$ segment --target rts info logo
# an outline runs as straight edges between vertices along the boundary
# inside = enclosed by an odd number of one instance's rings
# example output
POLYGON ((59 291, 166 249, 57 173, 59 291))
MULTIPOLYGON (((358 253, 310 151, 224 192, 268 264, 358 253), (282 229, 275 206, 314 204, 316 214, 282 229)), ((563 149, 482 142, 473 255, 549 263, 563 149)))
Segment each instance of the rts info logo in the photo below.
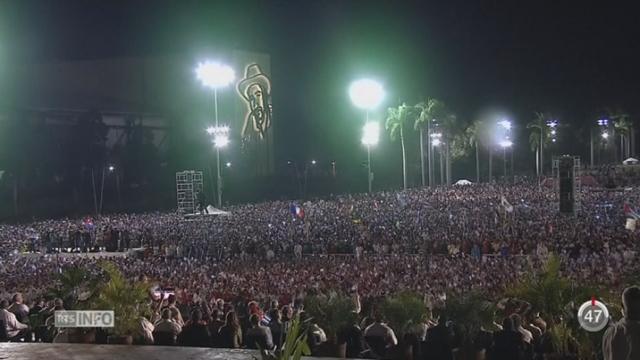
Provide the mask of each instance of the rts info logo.
POLYGON ((114 311, 103 311, 99 310, 97 311, 55 311, 54 320, 55 327, 62 328, 87 327, 114 327, 114 311))

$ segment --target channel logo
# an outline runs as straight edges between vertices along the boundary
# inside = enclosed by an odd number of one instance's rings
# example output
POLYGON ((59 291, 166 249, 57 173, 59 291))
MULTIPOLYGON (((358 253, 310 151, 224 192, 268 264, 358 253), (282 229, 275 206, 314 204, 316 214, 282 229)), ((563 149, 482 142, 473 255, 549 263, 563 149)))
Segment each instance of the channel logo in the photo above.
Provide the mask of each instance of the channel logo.
POLYGON ((54 318, 54 325, 58 328, 99 327, 114 327, 114 311, 88 310, 90 311, 68 311, 55 311, 54 318))

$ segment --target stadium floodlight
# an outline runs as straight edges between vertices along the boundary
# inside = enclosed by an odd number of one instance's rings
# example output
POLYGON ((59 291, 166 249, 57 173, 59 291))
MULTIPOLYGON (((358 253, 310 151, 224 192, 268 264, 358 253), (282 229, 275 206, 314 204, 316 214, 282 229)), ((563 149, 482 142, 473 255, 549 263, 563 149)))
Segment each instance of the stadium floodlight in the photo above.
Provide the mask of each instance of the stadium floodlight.
POLYGON ((608 132, 604 131, 606 132, 602 132, 601 137, 605 140, 606 140, 610 137, 609 136, 608 132))
POLYGON ((212 61, 206 61, 198 64, 195 71, 198 79, 204 86, 215 89, 227 86, 235 79, 235 74, 232 68, 226 65, 212 61))
POLYGON ((380 128, 378 122, 368 122, 363 126, 362 144, 368 146, 376 146, 379 140, 380 128))
POLYGON ((547 126, 553 129, 554 127, 555 129, 558 125, 558 121, 556 120, 550 120, 548 121, 547 122, 547 126))
POLYGON ((437 132, 439 133, 434 133, 430 134, 431 140, 431 144, 436 147, 437 147, 443 144, 442 139, 442 133, 437 132))
POLYGON ((113 165, 109 165, 108 167, 108 171, 111 172, 115 171, 115 166, 113 165))
POLYGON ((511 121, 504 119, 500 121, 499 120, 498 125, 499 125, 504 128, 504 129, 509 130, 512 128, 512 124, 511 121))
POLYGON ((227 168, 229 168, 233 165, 232 164, 231 162, 227 162, 226 165, 227 168))
POLYGON ((600 119, 596 121, 599 126, 604 126, 604 127, 608 126, 608 119, 600 119))
POLYGON ((230 142, 228 134, 219 134, 215 136, 213 141, 216 148, 222 148, 226 147, 229 143, 230 142))
POLYGON ((513 144, 513 142, 512 141, 508 139, 503 139, 505 140, 500 141, 499 145, 504 148, 508 148, 512 146, 513 144))
POLYGON ((317 161, 315 160, 311 160, 311 164, 314 165, 316 165, 317 161))
POLYGON ((216 148, 224 148, 229 144, 230 140, 229 135, 231 129, 227 126, 211 126, 206 129, 207 133, 213 137, 213 143, 216 148))
POLYGON ((376 108, 382 101, 384 97, 384 90, 381 84, 372 79, 361 79, 355 81, 350 85, 349 92, 350 97, 355 106, 364 109, 370 110, 376 108))

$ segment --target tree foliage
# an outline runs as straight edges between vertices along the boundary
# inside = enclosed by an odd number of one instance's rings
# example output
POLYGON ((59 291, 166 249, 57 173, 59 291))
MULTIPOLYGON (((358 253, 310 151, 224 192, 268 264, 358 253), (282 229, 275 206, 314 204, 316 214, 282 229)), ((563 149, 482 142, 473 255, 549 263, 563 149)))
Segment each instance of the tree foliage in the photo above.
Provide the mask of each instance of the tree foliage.
POLYGON ((428 314, 428 310, 422 298, 415 293, 407 292, 403 292, 386 298, 381 305, 381 313, 390 326, 401 340, 405 334, 408 333, 410 328, 427 320, 428 314))

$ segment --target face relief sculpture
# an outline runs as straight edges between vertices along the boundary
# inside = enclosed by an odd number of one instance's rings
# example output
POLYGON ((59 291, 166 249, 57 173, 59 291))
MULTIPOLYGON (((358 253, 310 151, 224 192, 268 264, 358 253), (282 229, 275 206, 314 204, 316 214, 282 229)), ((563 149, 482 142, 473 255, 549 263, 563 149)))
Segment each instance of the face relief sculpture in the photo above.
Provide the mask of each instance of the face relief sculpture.
POLYGON ((248 139, 256 135, 262 140, 271 125, 272 108, 271 101, 271 83, 269 78, 263 73, 258 64, 251 64, 246 67, 244 77, 237 85, 237 91, 243 99, 247 109, 241 133, 242 139, 248 139))

